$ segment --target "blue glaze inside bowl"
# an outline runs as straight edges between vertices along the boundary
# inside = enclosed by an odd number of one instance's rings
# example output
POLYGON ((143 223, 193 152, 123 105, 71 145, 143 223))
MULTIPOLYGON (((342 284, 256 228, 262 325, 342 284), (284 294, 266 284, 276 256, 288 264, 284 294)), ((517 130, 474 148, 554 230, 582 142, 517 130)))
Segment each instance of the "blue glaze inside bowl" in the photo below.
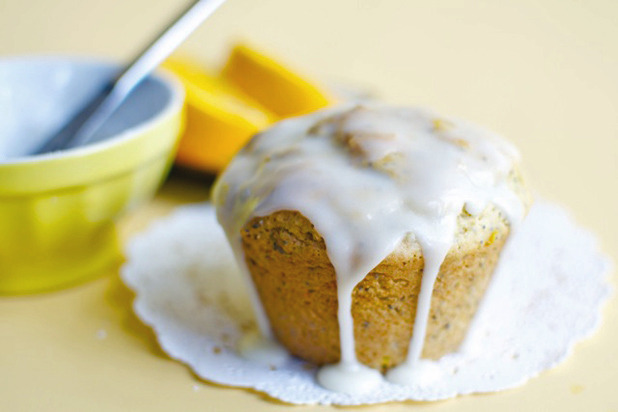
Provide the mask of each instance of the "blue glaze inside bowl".
MULTIPOLYGON (((66 122, 75 113, 95 95, 119 72, 119 65, 84 59, 60 57, 17 57, 0 60, 0 162, 11 161, 27 157, 66 122)), ((154 75, 145 79, 97 133, 92 143, 108 140, 144 123, 164 112, 175 97, 172 89, 158 76, 154 75)))

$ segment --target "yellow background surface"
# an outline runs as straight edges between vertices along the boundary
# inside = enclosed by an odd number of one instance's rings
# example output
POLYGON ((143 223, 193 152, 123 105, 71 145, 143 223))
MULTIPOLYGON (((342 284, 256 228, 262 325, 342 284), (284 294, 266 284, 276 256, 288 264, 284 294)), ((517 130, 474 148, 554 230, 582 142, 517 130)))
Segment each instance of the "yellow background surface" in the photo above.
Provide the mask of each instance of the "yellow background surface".
MULTIPOLYGON (((500 0, 488 1, 424 0, 229 0, 181 49, 206 61, 219 61, 233 40, 246 39, 323 80, 362 85, 392 102, 423 105, 482 124, 509 137, 520 148, 532 187, 543 196, 566 205, 578 221, 598 234, 604 252, 616 257, 618 248, 618 2, 611 0, 500 0)), ((65 291, 45 295, 0 299, 0 409, 8 411, 77 411, 250 410, 254 412, 287 408, 256 393, 199 382, 186 367, 166 357, 158 348, 149 329, 139 323, 130 312, 131 295, 120 283, 114 270, 97 280, 65 291)), ((102 55, 117 59, 130 58, 185 2, 166 0, 28 0, 0 0, 0 55, 41 52, 102 55)), ((517 389, 490 395, 469 396, 438 403, 395 403, 362 410, 493 411, 618 411, 618 306, 614 298, 605 309, 602 329, 593 337, 577 345, 571 359, 517 389)), ((176 205, 207 198, 207 185, 171 179, 154 202, 122 220, 121 231, 125 240, 156 218, 169 212, 176 205)), ((296 407, 296 411, 317 410, 321 407, 296 407)))

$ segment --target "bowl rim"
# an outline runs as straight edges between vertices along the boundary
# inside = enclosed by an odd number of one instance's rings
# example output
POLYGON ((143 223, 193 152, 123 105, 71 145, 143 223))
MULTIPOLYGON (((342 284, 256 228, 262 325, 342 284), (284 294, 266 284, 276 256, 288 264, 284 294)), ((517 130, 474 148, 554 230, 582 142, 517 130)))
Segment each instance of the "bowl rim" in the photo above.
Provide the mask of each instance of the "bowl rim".
MULTIPOLYGON (((170 92, 170 97, 166 105, 151 117, 146 120, 126 129, 119 133, 100 141, 70 149, 57 151, 36 155, 29 155, 0 160, 0 172, 4 168, 19 165, 36 164, 63 159, 73 159, 87 156, 116 147, 139 136, 163 120, 171 116, 183 108, 185 97, 185 91, 179 80, 167 70, 159 67, 146 78, 156 80, 170 92)), ((3 57, 0 58, 0 65, 23 62, 31 63, 64 62, 73 65, 90 65, 122 69, 123 64, 113 60, 94 56, 62 54, 26 54, 3 57)))

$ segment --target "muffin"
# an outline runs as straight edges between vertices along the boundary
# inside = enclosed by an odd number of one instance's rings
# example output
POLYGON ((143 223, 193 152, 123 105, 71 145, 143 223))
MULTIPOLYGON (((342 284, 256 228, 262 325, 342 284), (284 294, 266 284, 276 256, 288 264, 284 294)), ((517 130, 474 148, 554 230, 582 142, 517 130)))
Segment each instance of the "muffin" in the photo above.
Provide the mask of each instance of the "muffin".
POLYGON ((420 359, 437 359, 458 349, 465 337, 510 233, 524 216, 530 200, 518 169, 518 154, 512 146, 499 137, 480 128, 421 109, 373 105, 338 108, 284 121, 253 138, 229 165, 216 184, 214 194, 218 217, 250 282, 263 335, 274 337, 292 354, 315 364, 361 364, 383 372, 398 365, 414 366, 420 359))

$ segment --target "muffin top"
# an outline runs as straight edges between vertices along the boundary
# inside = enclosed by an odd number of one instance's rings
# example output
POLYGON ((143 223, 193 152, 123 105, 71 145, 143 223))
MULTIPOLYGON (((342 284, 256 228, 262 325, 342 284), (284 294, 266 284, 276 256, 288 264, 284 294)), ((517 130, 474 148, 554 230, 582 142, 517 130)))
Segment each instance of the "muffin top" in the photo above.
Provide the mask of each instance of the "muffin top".
POLYGON ((467 123, 442 116, 426 109, 375 105, 340 108, 321 111, 311 115, 283 121, 255 137, 235 158, 221 176, 215 188, 214 197, 220 221, 230 236, 235 236, 250 217, 267 215, 278 210, 297 210, 310 220, 324 237, 329 256, 338 273, 366 273, 387 256, 407 233, 412 233, 427 253, 431 244, 451 245, 457 218, 462 211, 475 215, 483 211, 490 203, 498 207, 512 224, 523 216, 524 207, 510 176, 520 158, 515 148, 499 136, 467 123))

